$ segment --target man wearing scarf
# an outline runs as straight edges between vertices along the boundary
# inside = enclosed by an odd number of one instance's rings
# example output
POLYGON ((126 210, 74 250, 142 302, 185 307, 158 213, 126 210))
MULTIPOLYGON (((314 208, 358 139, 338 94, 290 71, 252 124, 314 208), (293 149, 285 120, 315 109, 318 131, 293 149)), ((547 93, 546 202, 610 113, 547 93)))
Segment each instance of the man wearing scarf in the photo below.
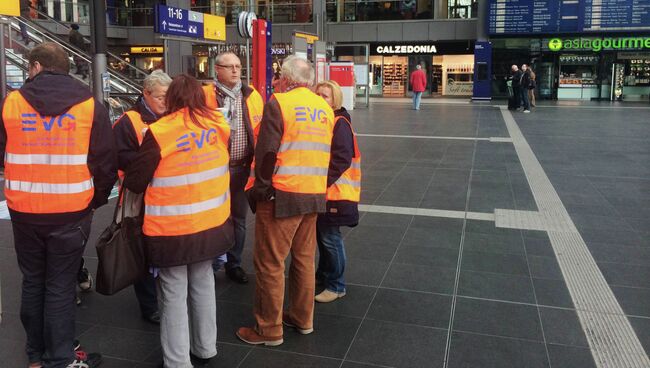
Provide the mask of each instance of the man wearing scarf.
MULTIPOLYGON (((248 278, 241 265, 241 259, 245 241, 246 227, 246 217, 248 209, 248 202, 244 193, 244 189, 248 179, 253 158, 256 128, 261 120, 263 101, 261 95, 253 88, 242 83, 241 78, 242 65, 238 56, 231 52, 225 52, 218 55, 215 60, 216 73, 217 77, 213 85, 204 86, 207 104, 211 108, 219 109, 229 122, 231 127, 230 156, 230 178, 231 214, 235 229, 235 244, 227 253, 225 263, 225 270, 228 277, 237 283, 244 284, 248 282, 248 278)), ((213 262, 213 269, 216 273, 225 261, 220 257, 213 262)))

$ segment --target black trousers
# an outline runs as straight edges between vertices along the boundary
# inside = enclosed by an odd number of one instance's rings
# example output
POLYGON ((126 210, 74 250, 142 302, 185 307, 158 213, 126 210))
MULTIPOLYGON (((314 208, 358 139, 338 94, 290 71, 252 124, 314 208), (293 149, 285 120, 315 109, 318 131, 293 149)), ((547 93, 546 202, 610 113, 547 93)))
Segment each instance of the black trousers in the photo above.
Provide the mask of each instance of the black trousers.
POLYGON ((143 317, 149 316, 154 313, 158 311, 157 296, 156 286, 156 282, 153 276, 148 272, 147 275, 133 285, 135 293, 139 303, 141 313, 143 317))
POLYGON ((78 271, 90 231, 92 215, 90 214, 82 220, 64 225, 36 225, 24 223, 12 222, 14 241, 19 267, 23 275, 21 308, 20 315, 27 337, 26 350, 30 363, 42 362, 44 367, 51 368, 65 367, 74 360, 73 342, 75 335, 75 315, 76 311, 75 298, 78 271))

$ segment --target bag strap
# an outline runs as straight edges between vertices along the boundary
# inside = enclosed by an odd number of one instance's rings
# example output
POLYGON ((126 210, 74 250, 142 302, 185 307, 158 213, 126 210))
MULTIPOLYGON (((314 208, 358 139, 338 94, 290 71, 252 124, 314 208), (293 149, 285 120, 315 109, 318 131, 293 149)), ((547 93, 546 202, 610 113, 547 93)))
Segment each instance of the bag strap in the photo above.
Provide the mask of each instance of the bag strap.
MULTIPOLYGON (((123 199, 124 190, 124 186, 120 186, 120 188, 116 205, 113 216, 113 223, 117 223, 117 215, 123 199)), ((121 214, 122 221, 124 218, 124 211, 122 211, 122 216, 121 214)))

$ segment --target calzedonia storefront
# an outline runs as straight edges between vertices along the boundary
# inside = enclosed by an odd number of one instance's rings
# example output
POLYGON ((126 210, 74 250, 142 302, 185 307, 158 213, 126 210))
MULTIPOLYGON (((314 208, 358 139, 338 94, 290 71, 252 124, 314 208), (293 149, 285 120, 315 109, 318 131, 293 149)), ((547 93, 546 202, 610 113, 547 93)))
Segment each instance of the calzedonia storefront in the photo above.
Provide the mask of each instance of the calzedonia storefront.
MULTIPOLYGON (((371 43, 367 45, 369 52, 368 79, 370 96, 401 97, 408 96, 411 92, 409 81, 410 74, 415 70, 417 65, 421 65, 427 76, 427 89, 423 95, 428 96, 460 96, 467 97, 472 95, 474 58, 474 40, 465 41, 436 41, 389 43, 371 43)), ((352 61, 356 64, 365 64, 365 55, 357 45, 337 44, 334 48, 334 58, 338 61, 352 61)))
POLYGON ((625 36, 617 35, 613 36, 555 37, 540 38, 492 39, 493 49, 493 71, 494 75, 492 88, 493 96, 506 96, 507 92, 505 81, 512 64, 529 64, 533 69, 537 78, 537 92, 540 98, 564 100, 605 100, 650 101, 650 34, 644 35, 625 36))

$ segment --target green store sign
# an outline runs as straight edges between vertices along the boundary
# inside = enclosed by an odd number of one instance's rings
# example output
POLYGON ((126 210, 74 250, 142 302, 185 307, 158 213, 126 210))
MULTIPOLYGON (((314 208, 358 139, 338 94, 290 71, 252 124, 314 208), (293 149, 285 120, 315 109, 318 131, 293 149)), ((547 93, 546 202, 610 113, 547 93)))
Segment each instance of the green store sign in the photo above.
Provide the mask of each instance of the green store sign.
POLYGON ((650 37, 607 37, 603 38, 583 38, 567 39, 553 38, 548 41, 548 46, 549 50, 557 52, 562 50, 571 51, 589 51, 598 52, 602 50, 631 50, 650 49, 650 37))

